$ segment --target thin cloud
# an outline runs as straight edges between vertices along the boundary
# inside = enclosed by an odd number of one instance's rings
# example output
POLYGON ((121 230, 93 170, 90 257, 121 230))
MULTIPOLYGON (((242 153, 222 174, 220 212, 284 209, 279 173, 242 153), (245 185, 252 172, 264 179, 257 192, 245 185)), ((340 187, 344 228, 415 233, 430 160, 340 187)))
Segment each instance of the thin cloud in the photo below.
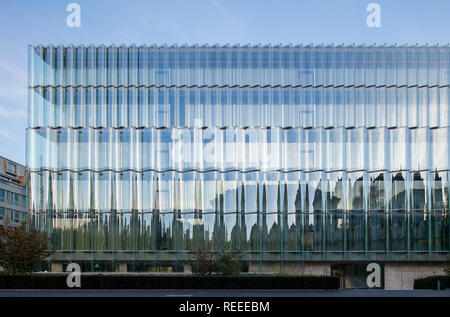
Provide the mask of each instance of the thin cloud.
POLYGON ((232 27, 235 31, 240 31, 239 35, 245 34, 245 21, 244 21, 234 14, 233 14, 228 10, 225 7, 222 3, 217 0, 212 0, 211 3, 214 8, 219 12, 223 19, 224 25, 228 28, 232 27))
POLYGON ((12 136, 10 135, 8 131, 0 129, 0 137, 6 138, 7 139, 12 140, 12 136))
POLYGON ((18 67, 16 68, 12 66, 11 65, 0 61, 0 70, 5 72, 9 74, 12 79, 13 79, 17 82, 22 83, 26 85, 27 81, 27 72, 22 69, 18 67))
POLYGON ((26 111, 21 109, 8 109, 2 106, 0 106, 0 116, 7 118, 27 118, 27 114, 28 115, 26 111))
POLYGON ((4 62, 0 62, 0 97, 10 100, 26 104, 27 100, 27 76, 26 72, 19 67, 14 67, 4 62))

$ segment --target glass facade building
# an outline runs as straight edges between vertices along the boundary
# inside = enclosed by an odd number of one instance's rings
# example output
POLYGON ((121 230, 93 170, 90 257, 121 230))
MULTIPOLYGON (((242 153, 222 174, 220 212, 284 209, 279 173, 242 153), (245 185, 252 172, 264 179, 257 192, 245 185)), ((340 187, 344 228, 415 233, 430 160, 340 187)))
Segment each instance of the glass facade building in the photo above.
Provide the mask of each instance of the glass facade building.
POLYGON ((126 263, 138 268, 145 265, 178 267, 191 258, 190 253, 204 246, 214 252, 229 251, 241 252, 246 262, 260 265, 305 262, 364 261, 441 261, 448 256, 450 247, 449 188, 450 46, 268 46, 29 46, 29 119, 27 133, 27 163, 29 170, 29 206, 32 225, 50 235, 54 261, 126 263))

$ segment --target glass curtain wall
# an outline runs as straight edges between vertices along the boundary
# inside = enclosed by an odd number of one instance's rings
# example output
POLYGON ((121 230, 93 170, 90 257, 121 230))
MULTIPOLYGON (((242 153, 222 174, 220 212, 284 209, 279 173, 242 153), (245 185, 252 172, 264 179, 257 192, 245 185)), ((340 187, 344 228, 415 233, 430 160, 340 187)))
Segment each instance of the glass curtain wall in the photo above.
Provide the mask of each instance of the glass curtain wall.
POLYGON ((242 251, 246 260, 263 262, 353 260, 443 260, 450 250, 450 220, 448 212, 449 174, 449 104, 450 48, 446 46, 121 46, 37 46, 29 48, 29 119, 27 133, 29 180, 29 206, 33 226, 49 234, 53 249, 74 259, 88 254, 91 259, 147 261, 181 261, 189 259, 189 253, 201 247, 216 251, 242 251))

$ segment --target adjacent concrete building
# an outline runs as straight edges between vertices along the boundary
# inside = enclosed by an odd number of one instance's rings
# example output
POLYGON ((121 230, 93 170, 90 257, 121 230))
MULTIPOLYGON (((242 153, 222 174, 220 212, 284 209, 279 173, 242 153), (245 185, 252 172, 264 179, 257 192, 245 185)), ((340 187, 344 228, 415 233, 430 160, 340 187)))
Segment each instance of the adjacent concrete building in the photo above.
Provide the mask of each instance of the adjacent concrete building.
POLYGON ((18 224, 23 221, 28 220, 27 204, 26 197, 26 167, 13 161, 0 156, 0 224, 7 222, 13 225, 18 224))

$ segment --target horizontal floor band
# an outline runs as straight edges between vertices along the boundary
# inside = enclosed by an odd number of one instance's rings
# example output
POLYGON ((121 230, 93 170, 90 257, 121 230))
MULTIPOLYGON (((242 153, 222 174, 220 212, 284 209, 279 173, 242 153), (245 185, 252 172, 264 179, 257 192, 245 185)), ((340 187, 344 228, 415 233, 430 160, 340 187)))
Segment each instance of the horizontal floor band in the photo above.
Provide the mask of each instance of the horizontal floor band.
POLYGON ((253 173, 257 172, 264 173, 284 173, 282 174, 291 173, 302 172, 307 174, 320 172, 327 173, 331 173, 344 172, 349 174, 365 172, 370 173, 394 173, 407 172, 411 173, 422 172, 429 172, 434 173, 449 172, 450 170, 446 169, 442 170, 421 169, 409 170, 404 169, 400 170, 366 170, 362 169, 356 170, 345 170, 341 169, 335 170, 325 170, 321 169, 313 170, 304 170, 300 169, 286 170, 277 169, 273 170, 249 169, 251 170, 232 169, 228 170, 212 169, 205 170, 193 169, 180 170, 176 169, 165 169, 161 170, 155 169, 146 169, 142 170, 130 169, 117 170, 113 169, 103 169, 99 170, 91 169, 80 169, 76 170, 72 169, 54 169, 43 168, 39 169, 29 169, 29 173, 53 172, 51 173, 69 172, 78 173, 87 172, 102 173, 106 172, 123 173, 129 172, 140 173, 152 172, 161 173, 175 172, 180 173, 187 173, 191 172, 204 173, 216 172, 221 173, 231 173, 235 172, 242 173, 253 173))
MULTIPOLYGON (((262 212, 252 211, 250 212, 246 211, 242 212, 238 211, 231 212, 221 211, 207 211, 199 212, 201 211, 191 212, 193 211, 186 212, 178 210, 172 211, 161 211, 157 210, 144 212, 136 210, 134 211, 81 211, 55 211, 57 210, 49 211, 30 211, 30 216, 37 215, 37 216, 46 215, 50 215, 54 218, 58 218, 57 215, 96 215, 113 214, 120 215, 124 214, 143 215, 149 214, 168 215, 219 215, 223 216, 228 215, 238 215, 242 216, 249 215, 301 215, 305 216, 312 215, 356 215, 360 216, 371 215, 376 215, 380 216, 385 215, 395 215, 400 216, 411 215, 415 216, 434 215, 439 215, 446 214, 446 210, 443 209, 438 211, 417 211, 395 210, 388 211, 378 210, 359 210, 355 211, 351 210, 343 210, 321 211, 310 212, 292 211, 272 211, 262 212)), ((197 219, 201 219, 199 218, 192 218, 192 220, 197 219)))
POLYGON ((29 88, 103 88, 170 88, 240 88, 313 88, 437 88, 446 88, 450 87, 450 84, 444 85, 417 85, 419 84, 411 85, 377 85, 373 84, 369 85, 342 85, 344 84, 336 85, 280 85, 158 85, 152 84, 154 85, 39 85, 29 86, 29 88))
POLYGON ((318 129, 322 129, 326 130, 342 128, 348 130, 363 128, 367 130, 384 129, 390 129, 388 130, 407 128, 405 129, 414 130, 422 128, 426 128, 430 130, 443 129, 450 127, 448 125, 442 126, 370 126, 242 126, 194 126, 151 126, 110 126, 106 127, 100 126, 65 126, 63 127, 59 126, 55 127, 51 126, 29 126, 26 130, 33 130, 48 129, 55 130, 70 129, 74 130, 89 129, 99 130, 108 129, 120 130, 129 128, 137 130, 152 129, 162 130, 167 129, 176 129, 180 130, 194 128, 203 130, 208 129, 217 128, 222 130, 227 129, 239 129, 243 130, 254 129, 258 129, 265 130, 279 128, 284 130, 301 129, 305 130, 318 129))

